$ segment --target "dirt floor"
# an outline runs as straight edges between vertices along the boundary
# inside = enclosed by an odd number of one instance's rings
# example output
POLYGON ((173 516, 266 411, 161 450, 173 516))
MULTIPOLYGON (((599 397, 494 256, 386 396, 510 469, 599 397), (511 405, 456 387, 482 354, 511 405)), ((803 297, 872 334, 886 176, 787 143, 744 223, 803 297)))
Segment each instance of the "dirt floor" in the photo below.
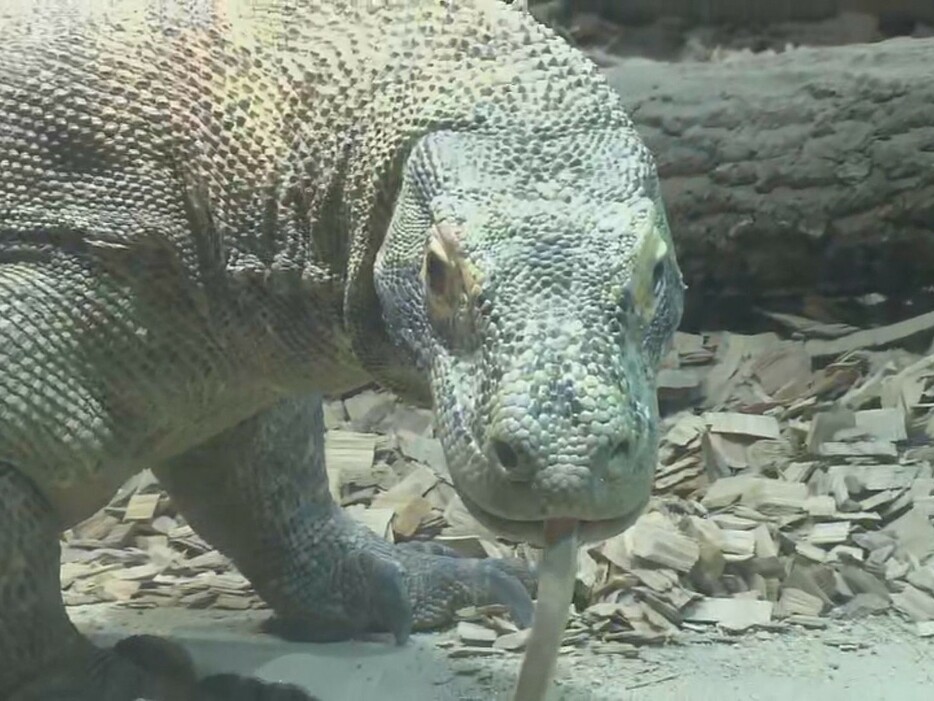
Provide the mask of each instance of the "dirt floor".
MULTIPOLYGON (((718 636, 715 632, 686 634, 678 645, 641 648, 635 660, 581 649, 560 658, 556 683, 547 701, 819 701, 929 701, 934 689, 934 638, 919 639, 909 627, 894 617, 887 616, 858 622, 830 623, 825 630, 812 631, 797 627, 778 632, 762 630, 738 636, 718 636)), ((170 634, 189 649, 202 673, 228 671, 302 684, 325 701, 347 701, 371 698, 389 701, 482 701, 507 698, 521 659, 516 655, 451 659, 443 645, 452 634, 416 635, 408 645, 398 648, 384 639, 324 645, 287 643, 256 632, 264 613, 156 609, 139 611, 104 604, 71 608, 72 618, 100 644, 110 644, 120 636, 136 633, 170 634)))

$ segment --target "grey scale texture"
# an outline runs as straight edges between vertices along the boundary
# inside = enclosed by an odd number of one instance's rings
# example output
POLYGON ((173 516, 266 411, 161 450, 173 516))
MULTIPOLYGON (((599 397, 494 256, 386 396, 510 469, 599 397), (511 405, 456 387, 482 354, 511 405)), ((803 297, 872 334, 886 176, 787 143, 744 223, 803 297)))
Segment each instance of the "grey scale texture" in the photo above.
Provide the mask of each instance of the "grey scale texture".
POLYGON ((502 533, 537 540, 544 519, 578 518, 584 538, 596 539, 624 528, 648 498, 657 447, 654 370, 681 316, 682 286, 651 156, 635 133, 618 97, 586 58, 521 10, 496 1, 343 3, 318 0, 6 0, 0 10, 0 697, 13 701, 63 699, 96 701, 307 698, 302 691, 226 676, 197 681, 183 653, 156 638, 131 637, 110 651, 91 646, 65 616, 58 585, 59 532, 92 514, 138 469, 152 468, 194 528, 232 558, 276 613, 275 630, 290 637, 330 641, 369 631, 391 631, 401 643, 415 630, 444 625, 459 605, 502 601, 528 623, 535 577, 515 561, 461 559, 432 544, 389 545, 343 515, 328 495, 323 459, 321 398, 373 380, 436 409, 437 427, 457 490, 477 517, 502 533))

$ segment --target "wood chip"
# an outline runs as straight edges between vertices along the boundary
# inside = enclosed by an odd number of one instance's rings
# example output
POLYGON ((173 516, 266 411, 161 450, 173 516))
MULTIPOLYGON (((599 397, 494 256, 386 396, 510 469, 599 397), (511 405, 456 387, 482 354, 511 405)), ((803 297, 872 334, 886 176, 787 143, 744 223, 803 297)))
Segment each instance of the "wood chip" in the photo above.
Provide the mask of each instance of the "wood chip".
POLYGON ((594 644, 592 648, 595 652, 599 654, 618 655, 629 658, 635 658, 639 657, 640 652, 638 647, 632 644, 617 641, 609 642, 600 641, 594 644))
POLYGON ((776 609, 776 616, 783 617, 798 614, 806 616, 819 616, 824 607, 824 603, 821 598, 812 595, 802 590, 791 587, 786 587, 782 589, 782 594, 776 609))
POLYGON ((403 430, 396 433, 401 452, 407 457, 430 467, 435 471, 443 473, 447 471, 443 448, 439 440, 403 430))
POLYGON ((827 553, 823 550, 815 545, 803 541, 795 544, 795 551, 800 555, 814 562, 823 563, 827 558, 827 553))
POLYGON ((699 557, 699 548, 696 542, 675 532, 658 527, 638 522, 627 534, 632 538, 626 542, 632 542, 632 553, 640 558, 669 567, 679 571, 689 571, 699 557))
POLYGON ((907 583, 902 591, 894 594, 891 597, 893 605, 914 621, 929 621, 934 620, 934 597, 919 589, 907 583))
POLYGON ((934 328, 934 311, 925 314, 889 325, 871 329, 861 330, 840 338, 832 340, 813 339, 805 342, 805 350, 814 358, 822 358, 838 356, 858 349, 884 347, 900 341, 906 340, 920 333, 924 333, 934 328))
POLYGON ((117 578, 123 580, 145 581, 151 579, 161 571, 159 567, 153 564, 144 564, 134 567, 127 568, 116 571, 113 575, 117 578))
POLYGON ((501 648, 489 647, 464 646, 452 648, 447 655, 453 659, 459 659, 473 657, 489 657, 500 656, 506 654, 506 650, 501 648))
POLYGON ((773 608, 772 602, 749 599, 725 598, 715 598, 711 597, 700 600, 687 608, 684 613, 685 621, 715 623, 725 625, 734 630, 742 630, 754 626, 766 624, 771 621, 773 608))
POLYGON ((104 582, 102 589, 108 600, 120 602, 124 602, 128 601, 134 597, 140 589, 141 583, 130 579, 119 579, 113 578, 104 582))
POLYGON ((781 434, 780 425, 774 417, 769 416, 731 412, 708 412, 703 416, 712 433, 733 434, 758 438, 777 439, 781 434))
POLYGON ((370 390, 365 390, 343 399, 344 409, 356 431, 370 431, 375 429, 392 411, 395 404, 395 398, 387 392, 370 390))
POLYGON ((893 535, 898 543, 899 550, 909 554, 922 562, 934 553, 934 528, 924 513, 912 507, 907 513, 890 524, 882 532, 893 535))
POLYGON ((664 440, 673 445, 683 448, 693 441, 699 438, 706 428, 706 423, 703 418, 690 413, 684 413, 665 435, 664 440))
POLYGON ((218 609, 229 610, 247 610, 253 607, 250 597, 226 594, 221 594, 215 599, 213 606, 218 609))
POLYGON ((754 530, 746 530, 722 529, 722 544, 721 548, 725 555, 728 561, 735 562, 746 560, 752 558, 755 553, 756 538, 754 530))
POLYGON ((514 632, 505 634, 498 637, 492 644, 493 648, 516 652, 524 650, 526 644, 530 635, 531 629, 525 629, 514 632))
POLYGON ((713 479, 729 476, 734 471, 745 469, 749 466, 747 452, 749 439, 732 439, 730 436, 707 432, 702 436, 702 450, 707 473, 713 479))
POLYGON ((457 625, 457 634, 460 640, 469 645, 485 646, 494 644, 498 637, 496 631, 484 626, 468 621, 460 621, 457 625))
POLYGON ((707 509, 716 509, 726 507, 739 500, 752 486, 758 478, 751 476, 744 476, 725 477, 714 481, 708 489, 701 502, 707 509))
POLYGON ((813 526, 807 537, 808 541, 813 544, 831 544, 844 543, 847 541, 851 528, 851 524, 847 521, 840 522, 818 523, 813 526))
POLYGON ((758 479, 752 481, 741 497, 741 503, 756 509, 762 513, 771 515, 786 512, 800 511, 805 509, 808 496, 808 490, 805 484, 798 482, 784 482, 777 480, 758 479))
POLYGON ((786 622, 790 624, 797 625, 810 629, 826 629, 828 626, 828 622, 816 615, 811 615, 793 614, 787 617, 786 622))
POLYGON ((437 474, 427 466, 419 465, 402 480, 390 489, 377 496, 372 502, 372 507, 378 509, 400 509, 406 506, 416 497, 422 497, 438 484, 439 478, 437 474))
POLYGON ((403 538, 410 538, 417 531, 422 519, 432 512, 432 505, 428 500, 420 496, 416 496, 411 499, 404 505, 394 511, 394 517, 392 521, 392 528, 396 536, 403 538))
POLYGON ((836 610, 840 618, 857 619, 883 612, 891 607, 891 603, 889 599, 873 593, 859 593, 843 605, 836 610))
POLYGON ((375 455, 377 434, 336 430, 325 433, 325 463, 329 471, 329 478, 335 475, 338 486, 348 484, 369 485, 373 478, 371 472, 375 455))
POLYGON ((127 505, 124 517, 124 521, 150 521, 153 517, 159 504, 161 496, 158 492, 153 494, 136 494, 131 497, 127 505))
POLYGON ((856 427, 861 429, 867 434, 879 440, 893 443, 906 440, 907 434, 904 415, 900 408, 881 408, 855 412, 854 418, 856 427))
POLYGON ((841 457, 874 457, 897 458, 898 454, 896 446, 890 442, 882 441, 830 441, 822 443, 819 447, 818 454, 822 457, 826 458, 841 457))
POLYGON ((366 526, 379 536, 391 542, 393 542, 391 524, 395 511, 391 508, 364 508, 362 509, 348 509, 348 512, 359 522, 366 526))

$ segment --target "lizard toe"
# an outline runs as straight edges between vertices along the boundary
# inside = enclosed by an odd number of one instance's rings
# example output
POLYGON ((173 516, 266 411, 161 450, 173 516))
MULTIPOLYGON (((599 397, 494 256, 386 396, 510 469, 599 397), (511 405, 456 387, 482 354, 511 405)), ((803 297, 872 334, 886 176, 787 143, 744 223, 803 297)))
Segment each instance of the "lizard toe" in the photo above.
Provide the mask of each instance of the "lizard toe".
POLYGON ((453 621, 457 609, 465 606, 497 604, 504 605, 520 628, 531 624, 533 608, 531 593, 534 589, 535 574, 519 560, 508 559, 452 557, 398 548, 398 552, 406 568, 408 588, 412 602, 414 617, 413 625, 415 630, 426 630, 441 627, 453 621))
POLYGON ((265 630, 290 640, 321 642, 341 640, 372 632, 390 632, 399 645, 408 641, 413 625, 413 610, 403 565, 383 548, 361 547, 344 553, 332 579, 331 591, 338 594, 338 599, 303 613, 280 612, 266 623, 265 630))

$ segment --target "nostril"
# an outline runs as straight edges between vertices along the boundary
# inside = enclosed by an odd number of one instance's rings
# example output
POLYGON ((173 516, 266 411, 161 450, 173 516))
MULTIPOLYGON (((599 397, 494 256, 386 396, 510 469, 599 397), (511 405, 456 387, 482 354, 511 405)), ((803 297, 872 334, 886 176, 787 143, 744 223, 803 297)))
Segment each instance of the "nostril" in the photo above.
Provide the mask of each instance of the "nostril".
POLYGON ((497 459, 502 467, 508 470, 513 470, 517 468, 519 464, 519 457, 516 451, 507 442, 496 439, 492 441, 492 446, 497 459))
POLYGON ((610 455, 611 459, 623 457, 629 454, 630 450, 630 444, 628 440, 623 439, 623 440, 618 441, 611 451, 610 455))

